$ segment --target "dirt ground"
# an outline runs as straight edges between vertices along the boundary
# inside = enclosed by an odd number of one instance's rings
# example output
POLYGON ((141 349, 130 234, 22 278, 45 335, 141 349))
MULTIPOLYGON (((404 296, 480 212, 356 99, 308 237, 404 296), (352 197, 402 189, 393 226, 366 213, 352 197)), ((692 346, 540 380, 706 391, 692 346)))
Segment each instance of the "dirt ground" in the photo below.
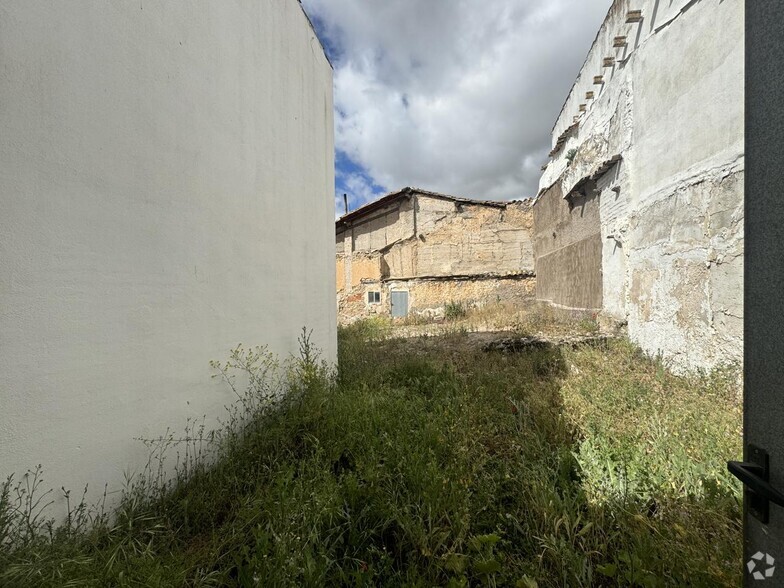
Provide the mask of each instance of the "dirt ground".
POLYGON ((406 338, 411 349, 424 351, 454 347, 458 349, 480 350, 519 351, 529 347, 536 347, 568 345, 572 346, 583 343, 601 344, 615 335, 601 332, 595 317, 589 313, 566 313, 542 304, 536 304, 526 309, 512 308, 502 305, 469 310, 462 316, 437 322, 419 320, 411 318, 405 320, 377 319, 377 326, 385 339, 406 338))

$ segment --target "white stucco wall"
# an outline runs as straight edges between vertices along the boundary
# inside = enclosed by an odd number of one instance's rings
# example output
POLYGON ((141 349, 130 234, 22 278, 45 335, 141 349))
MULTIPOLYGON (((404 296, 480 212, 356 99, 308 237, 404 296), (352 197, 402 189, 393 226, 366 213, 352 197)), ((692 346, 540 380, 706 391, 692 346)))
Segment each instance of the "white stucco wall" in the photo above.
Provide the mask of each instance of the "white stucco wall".
POLYGON ((623 162, 619 161, 596 181, 596 188, 599 193, 599 212, 602 242, 602 311, 617 321, 626 320, 626 270, 627 256, 624 246, 628 204, 628 190, 622 191, 625 170, 623 162))
POLYGON ((554 155, 540 180, 542 190, 560 181, 565 195, 587 177, 594 180, 599 191, 603 255, 603 310, 608 316, 628 322, 629 336, 651 354, 660 354, 677 370, 709 369, 742 360, 743 230, 744 9, 742 0, 677 0, 667 3, 657 0, 615 0, 553 129, 553 147, 560 136, 567 136, 564 144, 554 155), (628 9, 642 10, 643 22, 625 23, 628 9), (627 47, 612 47, 615 36, 626 36, 627 47), (613 57, 613 67, 604 67, 603 59, 613 57), (565 154, 577 150, 570 165, 565 154), (605 163, 618 156, 620 161, 609 167, 605 163), (593 83, 596 75, 604 76, 601 84, 593 83), (578 126, 567 133, 577 115, 578 126), (585 98, 593 90, 595 99, 585 98))
POLYGON ((233 396, 210 375, 209 360, 226 358, 232 346, 266 344, 282 357, 297 351, 298 330, 307 325, 328 361, 336 358, 332 69, 297 0, 238 0, 233 2, 141 0, 137 2, 0 0, 0 439, 0 478, 43 464, 46 487, 80 490, 88 482, 96 497, 107 483, 116 491, 126 471, 139 471, 148 454, 136 437, 153 437, 184 426, 187 417, 216 418, 233 396))

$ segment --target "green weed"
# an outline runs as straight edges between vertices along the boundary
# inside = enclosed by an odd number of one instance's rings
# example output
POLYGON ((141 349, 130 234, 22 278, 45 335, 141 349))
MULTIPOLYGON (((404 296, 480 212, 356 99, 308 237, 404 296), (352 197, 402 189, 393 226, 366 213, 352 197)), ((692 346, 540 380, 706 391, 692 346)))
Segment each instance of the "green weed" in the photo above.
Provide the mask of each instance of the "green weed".
POLYGON ((445 305, 444 315, 446 320, 453 320, 462 318, 467 315, 467 310, 461 303, 452 301, 445 305))

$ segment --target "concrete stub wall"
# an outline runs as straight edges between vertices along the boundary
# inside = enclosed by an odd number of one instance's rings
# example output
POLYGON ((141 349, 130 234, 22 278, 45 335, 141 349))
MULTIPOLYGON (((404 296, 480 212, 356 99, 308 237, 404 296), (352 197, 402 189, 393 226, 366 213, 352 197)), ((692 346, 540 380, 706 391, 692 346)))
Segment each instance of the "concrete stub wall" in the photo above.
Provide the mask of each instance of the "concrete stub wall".
POLYGON ((265 344, 282 357, 297 352, 298 330, 307 325, 327 361, 336 359, 332 70, 297 0, 97 2, 89 1, 0 0, 0 306, 0 478, 43 465, 46 487, 80 490, 89 482, 92 497, 120 488, 124 472, 140 471, 148 452, 136 438, 161 436, 170 427, 181 432, 187 417, 216 419, 233 397, 225 387, 211 377, 210 359, 225 359, 233 346, 265 344))

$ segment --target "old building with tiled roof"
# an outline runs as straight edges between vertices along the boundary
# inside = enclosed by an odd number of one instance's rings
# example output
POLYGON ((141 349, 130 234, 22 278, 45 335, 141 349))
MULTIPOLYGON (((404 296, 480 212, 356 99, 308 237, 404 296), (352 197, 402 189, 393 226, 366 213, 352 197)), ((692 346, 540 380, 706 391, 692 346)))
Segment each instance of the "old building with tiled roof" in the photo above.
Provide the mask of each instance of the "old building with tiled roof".
POLYGON ((532 240, 532 215, 530 201, 486 201, 459 197, 413 188, 406 188, 392 193, 347 214, 336 221, 337 296, 339 320, 344 323, 372 315, 441 317, 449 303, 467 309, 503 302, 523 305, 532 300, 535 285, 532 240))

